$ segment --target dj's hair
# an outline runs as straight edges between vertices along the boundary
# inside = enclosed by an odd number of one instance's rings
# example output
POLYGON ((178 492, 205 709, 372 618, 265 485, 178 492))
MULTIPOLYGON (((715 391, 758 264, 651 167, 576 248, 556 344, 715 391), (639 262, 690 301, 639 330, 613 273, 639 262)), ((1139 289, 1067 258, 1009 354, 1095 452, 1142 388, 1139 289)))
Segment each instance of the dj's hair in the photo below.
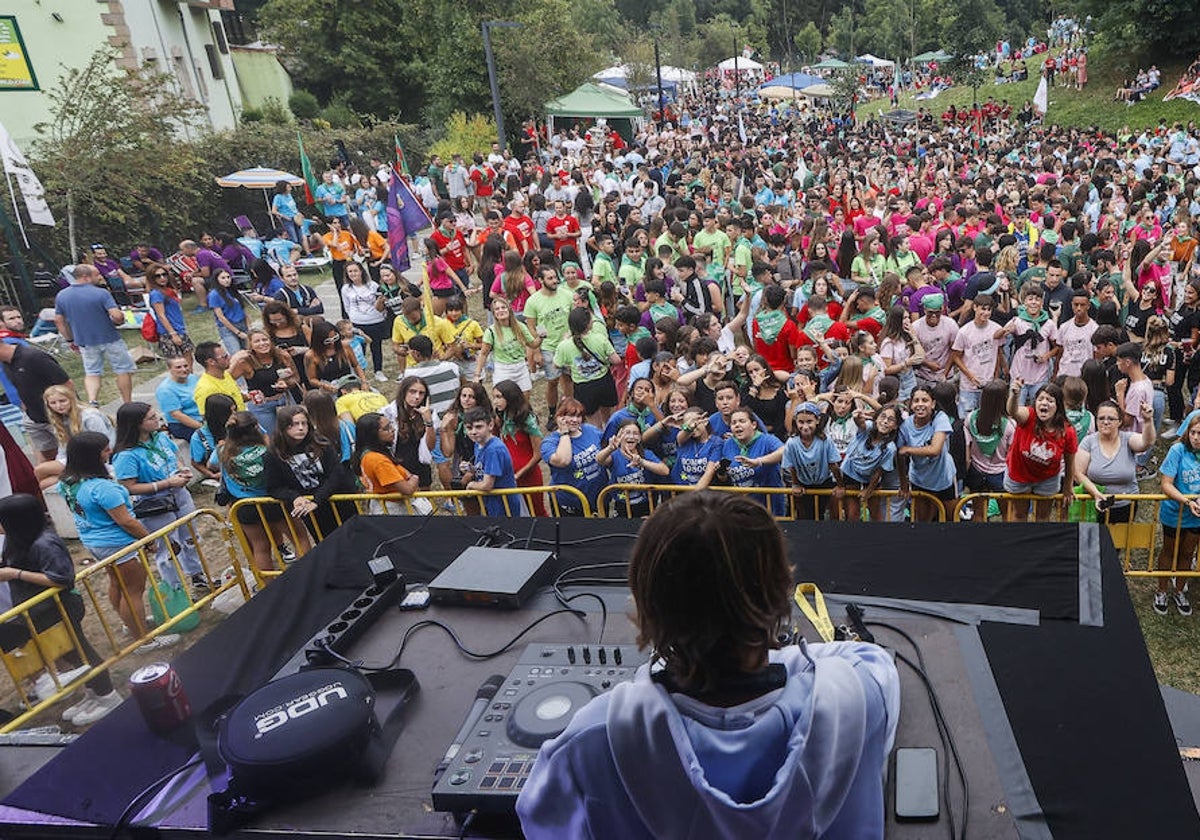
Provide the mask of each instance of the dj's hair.
POLYGON ((760 504, 739 495, 700 491, 678 496, 661 505, 642 527, 630 560, 629 583, 635 602, 639 646, 652 648, 674 682, 688 693, 707 694, 718 688, 724 678, 741 674, 761 656, 764 665, 767 651, 776 647, 780 623, 789 617, 792 576, 781 533, 770 512, 760 504))

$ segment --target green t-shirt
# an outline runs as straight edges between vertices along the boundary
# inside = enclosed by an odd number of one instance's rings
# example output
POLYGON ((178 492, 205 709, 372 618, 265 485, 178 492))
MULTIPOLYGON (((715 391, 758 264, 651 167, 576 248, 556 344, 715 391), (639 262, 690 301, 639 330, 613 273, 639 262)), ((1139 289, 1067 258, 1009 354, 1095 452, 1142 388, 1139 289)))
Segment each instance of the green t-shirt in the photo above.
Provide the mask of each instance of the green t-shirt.
POLYGON ((696 250, 700 250, 711 247, 712 251, 708 259, 709 275, 719 281, 724 275, 727 255, 732 246, 730 239, 724 231, 717 229, 711 235, 703 230, 696 233, 693 240, 693 246, 696 250))
POLYGON ((743 291, 743 284, 750 285, 753 281, 751 276, 752 258, 752 249, 750 241, 743 236, 738 241, 734 249, 733 263, 736 268, 745 267, 744 277, 739 277, 736 271, 732 279, 732 290, 734 295, 740 295, 743 291))
POLYGON ((618 275, 628 287, 632 288, 642 281, 645 271, 646 258, 643 254, 643 258, 638 262, 633 262, 624 256, 622 257, 618 275))
POLYGON ((1019 291, 1025 284, 1031 280, 1042 281, 1046 276, 1046 268, 1034 265, 1028 268, 1019 275, 1016 291, 1019 291))
POLYGON ((544 346, 556 348, 568 331, 567 318, 573 306, 574 294, 563 285, 559 285, 552 294, 547 294, 545 288, 528 297, 524 310, 527 319, 535 319, 537 327, 545 330, 544 346))
POLYGON ((1061 248, 1058 255, 1059 260, 1066 272, 1068 280, 1075 272, 1080 256, 1080 248, 1078 244, 1073 241, 1071 243, 1061 248))
MULTIPOLYGON (((483 344, 491 349, 496 362, 511 364, 525 360, 526 345, 514 330, 499 328, 494 324, 486 329, 483 336, 483 344)), ((527 343, 532 344, 533 338, 527 327, 522 323, 518 321, 516 327, 527 343)))
POLYGON ((851 275, 869 278, 868 282, 872 285, 877 285, 882 279, 885 272, 884 267, 886 259, 882 254, 876 254, 868 259, 861 253, 852 260, 851 275))
POLYGON ((571 336, 564 338, 555 352, 554 359, 555 366, 563 370, 569 370, 572 381, 576 383, 584 383, 601 379, 608 371, 610 366, 609 359, 615 351, 601 322, 597 330, 597 323, 593 320, 592 329, 580 339, 587 351, 581 351, 571 336))
POLYGON ((600 283, 610 281, 617 285, 617 274, 611 257, 603 252, 599 252, 594 260, 592 269, 593 277, 598 278, 600 283))

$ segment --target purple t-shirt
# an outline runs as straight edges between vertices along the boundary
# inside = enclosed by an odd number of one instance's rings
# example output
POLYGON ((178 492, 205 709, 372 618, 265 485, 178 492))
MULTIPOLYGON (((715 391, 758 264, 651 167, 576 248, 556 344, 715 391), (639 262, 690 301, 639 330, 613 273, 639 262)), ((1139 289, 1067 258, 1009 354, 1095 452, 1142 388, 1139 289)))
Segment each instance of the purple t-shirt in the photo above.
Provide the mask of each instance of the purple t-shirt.
POLYGON ((129 254, 130 259, 135 263, 143 259, 160 263, 164 260, 162 253, 156 248, 150 246, 147 256, 143 258, 136 246, 129 254))
POLYGON ((218 271, 223 270, 230 271, 232 274, 232 269, 227 261, 220 255, 209 249, 201 247, 196 253, 195 258, 202 274, 205 267, 209 268, 208 277, 213 277, 218 271))
POLYGON ((119 262, 109 257, 101 259, 96 259, 93 264, 102 277, 107 279, 118 274, 121 268, 119 262))

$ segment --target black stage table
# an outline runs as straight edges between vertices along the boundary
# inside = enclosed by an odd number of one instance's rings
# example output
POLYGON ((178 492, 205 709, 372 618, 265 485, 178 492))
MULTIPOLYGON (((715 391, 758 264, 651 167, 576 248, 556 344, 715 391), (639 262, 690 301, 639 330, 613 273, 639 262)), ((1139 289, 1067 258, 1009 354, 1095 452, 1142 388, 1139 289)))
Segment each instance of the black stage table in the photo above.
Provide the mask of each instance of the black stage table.
MULTIPOLYGON (((883 616, 919 637, 971 778, 971 837, 1200 837, 1200 824, 1114 548, 1105 530, 1093 525, 939 525, 783 523, 797 579, 866 603, 869 616, 883 616), (877 598, 936 602, 960 623, 885 609, 877 598)), ((356 517, 174 661, 195 709, 226 695, 245 693, 280 672, 313 634, 339 614, 371 582, 364 563, 384 540, 421 528, 419 533, 381 548, 414 581, 427 581, 489 527, 497 526, 524 543, 532 519, 356 517)), ((454 819, 430 808, 431 774, 486 675, 509 673, 523 645, 492 662, 468 662, 438 630, 416 634, 400 664, 415 671, 422 687, 379 787, 341 790, 263 817, 252 831, 270 836, 457 837, 454 819)), ((194 738, 181 732, 168 741, 148 734, 133 703, 125 704, 28 779, 0 804, 0 832, 6 837, 107 836, 107 829, 86 826, 114 822, 134 794, 195 754, 194 738)), ((406 625, 427 616, 446 620, 474 650, 496 648, 554 602, 542 596, 522 612, 436 607, 428 613, 388 613, 353 652, 372 664, 390 658, 406 625)), ((615 520, 562 520, 559 569, 626 559, 632 540, 614 535, 634 533, 638 523, 615 520)), ((927 699, 903 666, 903 706, 897 746, 941 746, 932 730, 927 699)), ((599 625, 593 612, 586 623, 570 616, 551 618, 530 634, 529 641, 594 642, 599 625)), ((203 821, 202 795, 156 822, 163 836, 195 836, 203 821)), ((605 643, 631 641, 626 592, 606 587, 610 611, 605 643)), ((947 830, 941 826, 889 826, 888 837, 929 837, 947 830)), ((537 521, 534 545, 553 548, 554 522, 537 521)), ((879 630, 879 640, 913 655, 897 638, 879 630)), ((958 813, 962 800, 953 795, 949 803, 958 813)))

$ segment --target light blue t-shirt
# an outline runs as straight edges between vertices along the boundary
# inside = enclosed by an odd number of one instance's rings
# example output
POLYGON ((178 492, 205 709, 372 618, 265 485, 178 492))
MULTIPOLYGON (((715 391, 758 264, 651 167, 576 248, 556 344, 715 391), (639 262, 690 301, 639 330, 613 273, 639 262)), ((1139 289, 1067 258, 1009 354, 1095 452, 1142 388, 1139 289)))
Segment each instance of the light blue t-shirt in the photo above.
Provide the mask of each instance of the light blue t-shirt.
POLYGON ((918 428, 912 417, 906 418, 900 427, 898 439, 898 447, 923 447, 929 445, 935 433, 944 432, 947 436, 939 456, 913 456, 909 458, 909 481, 913 487, 926 491, 939 492, 951 487, 955 483, 956 469, 950 452, 949 439, 953 427, 947 415, 940 411, 935 411, 932 420, 923 427, 918 428))
MULTIPOLYGON (((1173 478, 1176 489, 1186 495, 1200 493, 1200 458, 1185 447, 1181 440, 1172 445, 1160 466, 1159 473, 1173 478)), ((1159 509, 1159 521, 1164 527, 1173 528, 1178 524, 1184 528, 1193 528, 1200 527, 1200 518, 1192 514, 1187 506, 1183 506, 1182 519, 1180 519, 1180 504, 1171 498, 1161 502, 1159 509)), ((1187 429, 1186 424, 1180 428, 1187 429)))
POLYGON ((854 481, 864 484, 869 482, 877 469, 882 469, 885 474, 895 469, 895 459, 896 445, 892 440, 881 446, 871 444, 870 437, 873 430, 873 424, 868 422, 864 428, 858 432, 843 457, 841 471, 844 476, 854 481))
POLYGON ((193 463, 208 465, 216 450, 216 440, 206 423, 196 430, 189 440, 189 449, 190 457, 193 463))
POLYGON ((290 193, 276 194, 272 199, 272 209, 286 220, 293 220, 299 213, 294 196, 290 193))
POLYGON ((186 381, 182 383, 177 382, 169 377, 163 380, 155 389, 155 395, 161 412, 168 422, 179 422, 171 417, 171 412, 179 410, 189 417, 198 421, 202 419, 194 398, 195 387, 200 375, 194 373, 189 375, 186 381))
POLYGON ((134 479, 139 483, 161 482, 175 474, 179 468, 176 458, 177 446, 166 433, 161 431, 155 433, 150 439, 130 449, 125 449, 113 455, 113 470, 115 478, 119 481, 134 479))
POLYGON ((121 506, 127 507, 132 517, 131 496, 127 489, 116 481, 104 478, 89 478, 72 485, 60 482, 57 487, 71 510, 82 542, 87 548, 108 549, 125 546, 134 542, 135 538, 113 520, 108 511, 121 506))
POLYGON ((799 436, 791 436, 785 444, 782 466, 783 471, 792 470, 798 484, 807 487, 816 487, 827 483, 831 478, 830 465, 840 462, 840 456, 830 441, 823 437, 814 437, 810 445, 805 445, 799 436))
POLYGON ((110 343, 120 340, 120 336, 108 313, 110 309, 116 308, 117 304, 109 291, 88 283, 70 285, 58 293, 55 299, 55 313, 63 316, 68 322, 75 344, 81 347, 92 347, 110 343))
MULTIPOLYGON (((729 460, 728 473, 731 484, 737 487, 758 487, 777 488, 783 486, 781 464, 761 464, 756 467, 740 463, 736 460, 739 455, 749 458, 757 458, 770 454, 783 446, 782 442, 772 434, 759 432, 744 449, 737 439, 731 437, 724 442, 721 453, 721 458, 729 460)), ((771 497, 770 508, 775 516, 783 516, 786 511, 786 498, 779 493, 771 497)), ((755 501, 765 505, 765 497, 754 497, 755 501)))

